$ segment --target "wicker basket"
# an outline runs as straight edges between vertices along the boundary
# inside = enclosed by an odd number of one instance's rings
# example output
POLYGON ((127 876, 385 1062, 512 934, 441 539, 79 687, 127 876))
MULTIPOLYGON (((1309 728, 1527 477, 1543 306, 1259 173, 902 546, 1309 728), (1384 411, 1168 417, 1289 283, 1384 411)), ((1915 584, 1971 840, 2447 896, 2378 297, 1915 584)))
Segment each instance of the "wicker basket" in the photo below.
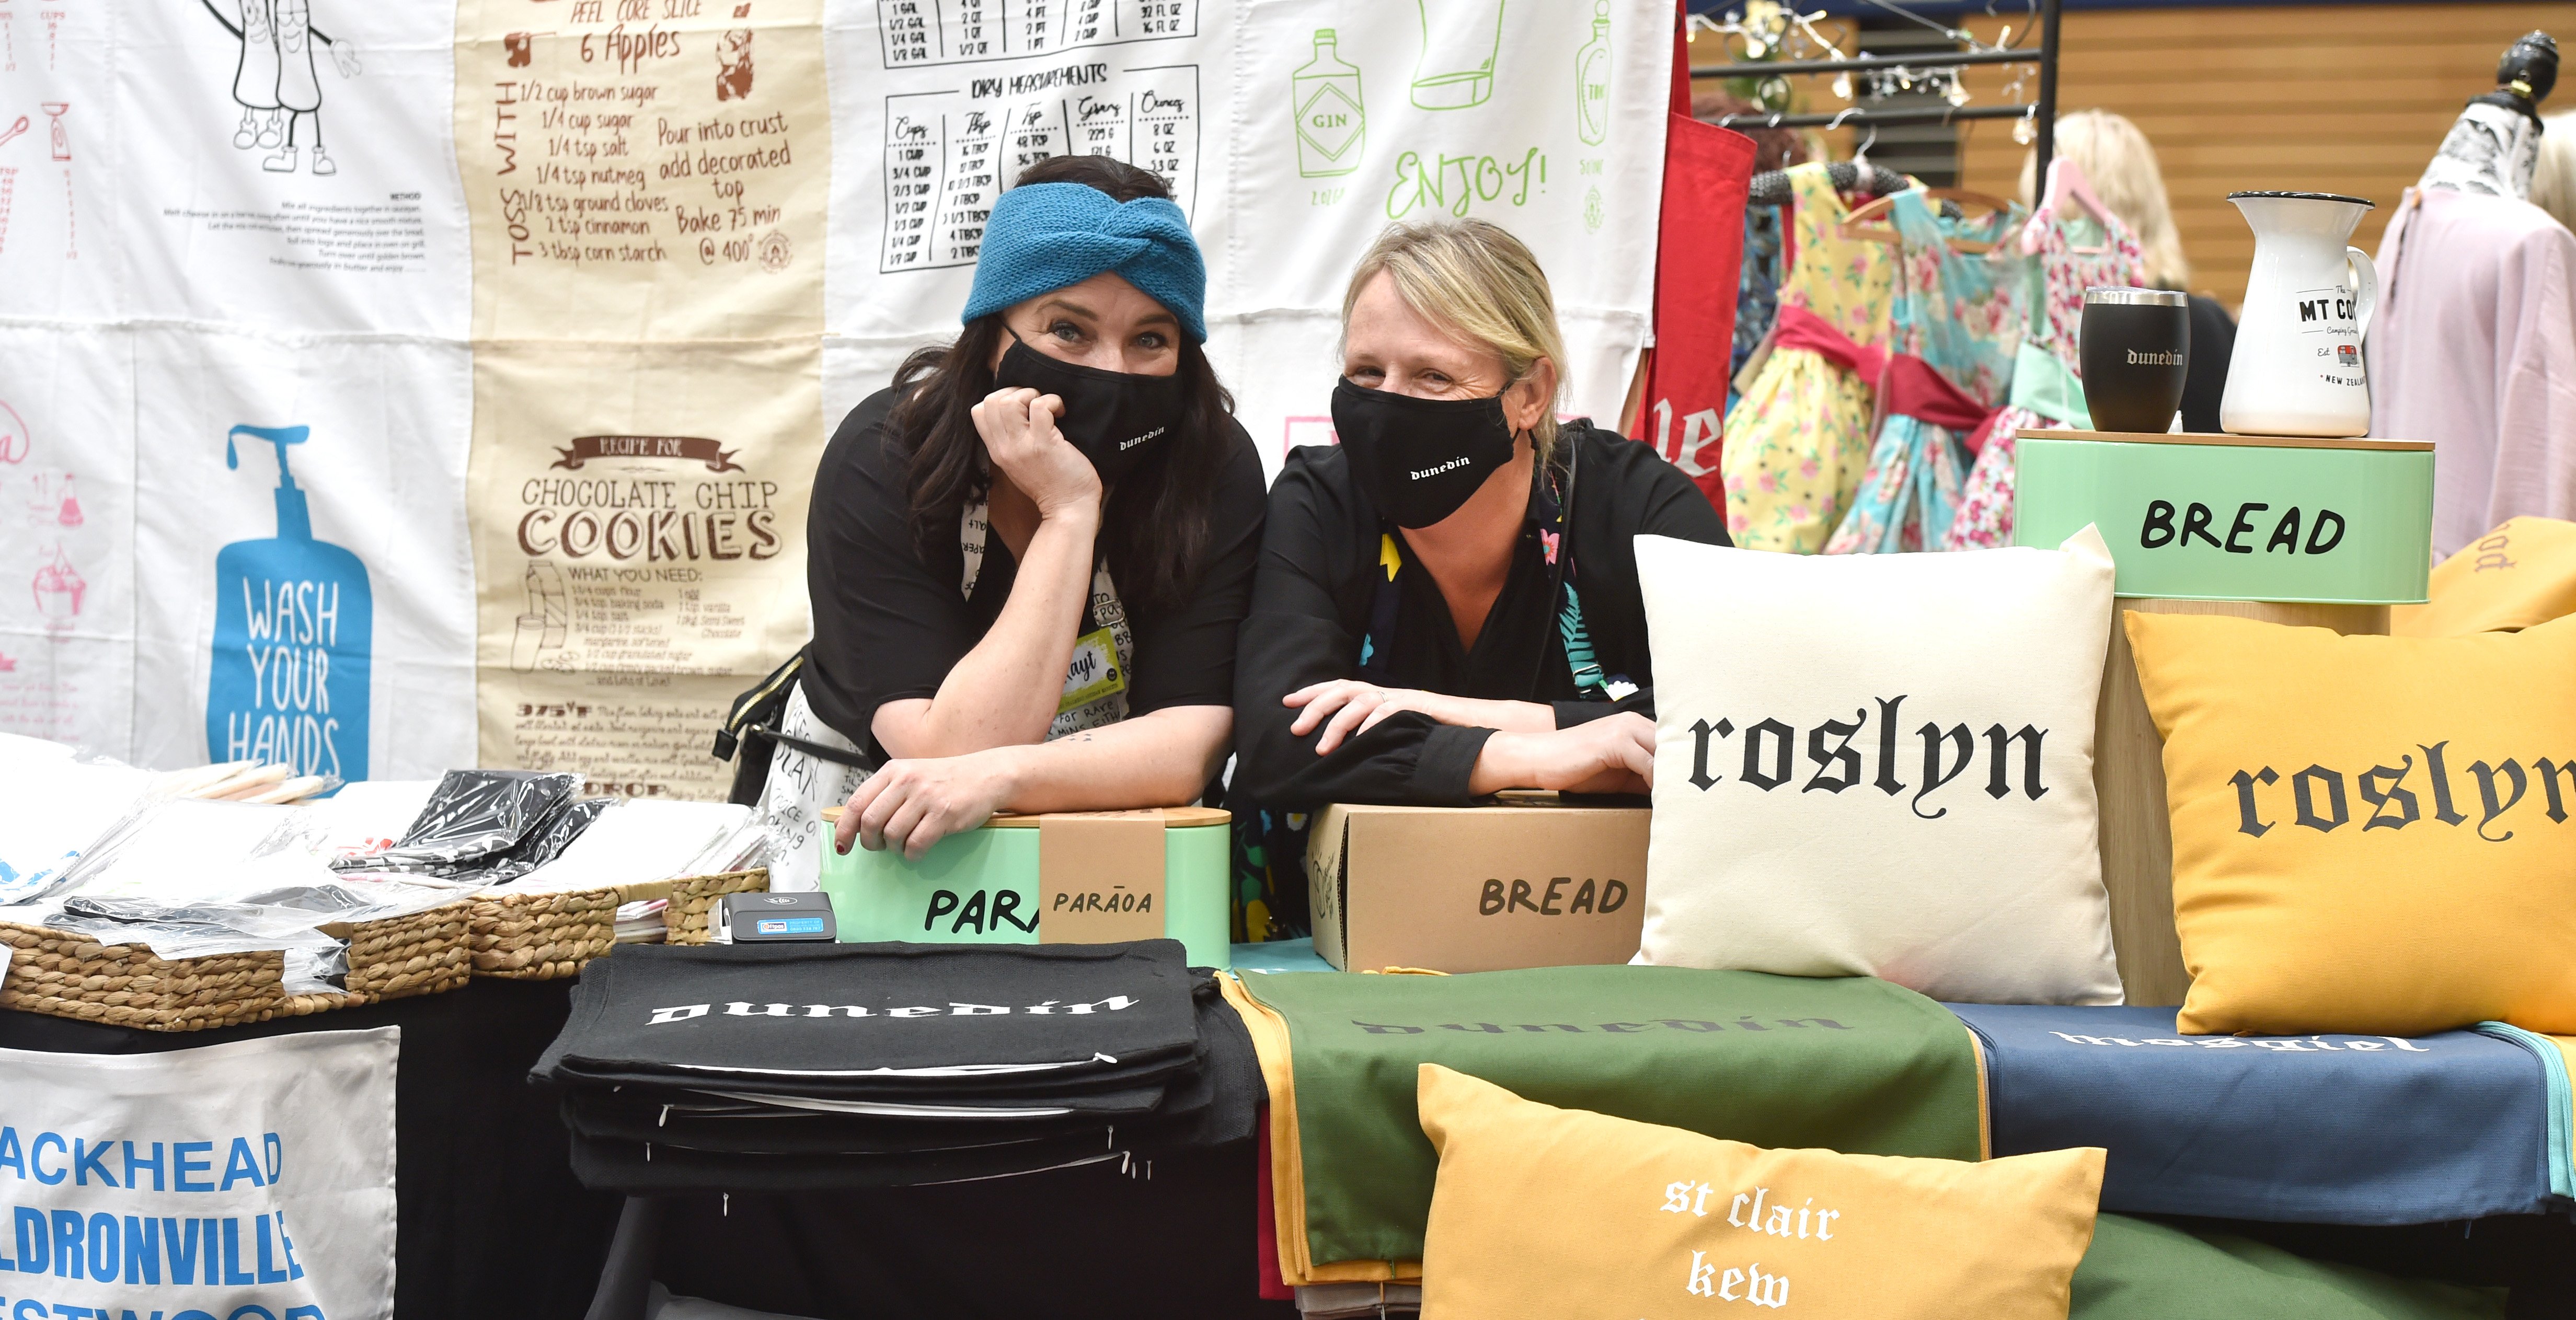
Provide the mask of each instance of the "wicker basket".
POLYGON ((669 900, 663 915, 668 943, 706 943, 708 924, 716 898, 724 894, 766 889, 767 871, 753 870, 574 891, 514 894, 505 889, 489 891, 470 900, 471 922, 466 936, 475 975, 506 979, 545 980, 576 976, 589 960, 607 954, 616 942, 615 912, 626 903, 660 898, 669 900))
POLYGON ((765 867, 750 870, 707 875, 676 881, 663 914, 668 943, 686 945, 710 943, 709 927, 716 900, 726 894, 766 891, 768 887, 768 872, 765 867))
POLYGON ((145 945, 102 945, 92 936, 0 922, 0 941, 14 950, 5 980, 0 980, 0 1007, 125 1027, 165 1031, 189 1031, 254 1023, 459 988, 467 981, 471 962, 465 943, 467 904, 455 903, 406 916, 352 925, 325 925, 325 932, 348 941, 346 991, 288 996, 283 985, 283 953, 273 950, 174 960, 158 959, 145 945))
POLYGON ((588 960, 605 954, 616 944, 615 913, 624 903, 671 897, 678 886, 692 882, 665 880, 574 891, 516 894, 504 889, 487 891, 469 901, 473 917, 467 937, 475 975, 505 979, 545 980, 576 976, 588 960))
POLYGON ((0 940, 13 950, 5 978, 0 980, 0 1007, 118 1026, 167 1031, 184 1031, 260 1022, 276 1015, 286 1002, 282 984, 283 953, 275 950, 218 955, 177 961, 156 958, 142 945, 101 945, 91 936, 0 922, 0 940))
POLYGON ((462 901, 406 916, 348 926, 335 924, 323 927, 325 932, 349 941, 346 993, 291 997, 296 1006, 286 1012, 295 1015, 457 989, 471 978, 471 953, 466 941, 470 920, 470 905, 462 901))

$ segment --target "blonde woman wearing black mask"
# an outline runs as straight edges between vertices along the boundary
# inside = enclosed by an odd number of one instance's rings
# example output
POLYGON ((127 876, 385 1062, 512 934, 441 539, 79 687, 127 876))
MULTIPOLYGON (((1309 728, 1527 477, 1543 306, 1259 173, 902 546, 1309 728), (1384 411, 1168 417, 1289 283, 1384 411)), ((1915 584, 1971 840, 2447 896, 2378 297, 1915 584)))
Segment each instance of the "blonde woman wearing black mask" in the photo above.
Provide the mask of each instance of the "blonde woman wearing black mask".
POLYGON ((1448 220, 1390 228, 1361 260, 1345 293, 1342 371, 1332 398, 1338 445, 1296 449, 1272 489, 1263 550, 1237 655, 1235 808, 1259 834, 1272 919, 1291 929, 1304 923, 1292 817, 1333 801, 1455 805, 1513 787, 1602 793, 1645 792, 1653 766, 1652 678, 1631 540, 1643 532, 1727 545, 1723 520, 1693 483, 1644 445, 1556 412, 1565 354, 1547 279, 1523 243, 1490 222, 1448 220))

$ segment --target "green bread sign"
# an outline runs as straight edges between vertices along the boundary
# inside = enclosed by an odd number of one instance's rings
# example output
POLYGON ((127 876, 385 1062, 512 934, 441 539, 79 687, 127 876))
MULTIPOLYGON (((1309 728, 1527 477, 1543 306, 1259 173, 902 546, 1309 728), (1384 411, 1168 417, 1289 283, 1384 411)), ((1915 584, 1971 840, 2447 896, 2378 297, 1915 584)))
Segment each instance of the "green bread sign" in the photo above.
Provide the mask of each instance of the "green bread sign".
POLYGON ((2017 447, 2016 544, 2052 548, 2088 523, 2098 526, 2116 561, 2115 594, 2126 597, 2358 604, 2420 603, 2427 599, 2433 466, 2431 447, 2383 441, 2279 441, 2250 437, 2118 437, 2082 432, 2024 432, 2017 447))

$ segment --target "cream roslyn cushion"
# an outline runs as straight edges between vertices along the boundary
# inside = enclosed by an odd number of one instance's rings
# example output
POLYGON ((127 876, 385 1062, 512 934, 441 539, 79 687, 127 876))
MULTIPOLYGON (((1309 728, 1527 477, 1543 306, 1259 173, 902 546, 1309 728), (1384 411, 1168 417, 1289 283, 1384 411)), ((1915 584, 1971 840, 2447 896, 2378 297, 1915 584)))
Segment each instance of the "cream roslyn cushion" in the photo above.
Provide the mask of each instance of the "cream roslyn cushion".
POLYGON ((1440 1155, 1423 1256, 1423 1320, 1619 1320, 1777 1313, 1825 1320, 2065 1320, 2073 1274, 2091 1243, 2105 1155, 2099 1147, 2052 1151, 1976 1163, 1758 1147, 1670 1128, 1536 1103, 1466 1074, 1425 1063, 1418 1070, 1419 1121, 1440 1155))
POLYGON ((1874 974, 1944 1001, 2110 1004, 2121 1000, 2097 849, 2098 810, 2092 775, 2096 701, 2108 639, 2114 564, 2089 526, 2055 551, 2024 548, 1959 553, 1812 557, 1721 548, 1647 535, 1635 541, 1657 686, 1658 729, 1641 962, 1815 976, 1874 974))

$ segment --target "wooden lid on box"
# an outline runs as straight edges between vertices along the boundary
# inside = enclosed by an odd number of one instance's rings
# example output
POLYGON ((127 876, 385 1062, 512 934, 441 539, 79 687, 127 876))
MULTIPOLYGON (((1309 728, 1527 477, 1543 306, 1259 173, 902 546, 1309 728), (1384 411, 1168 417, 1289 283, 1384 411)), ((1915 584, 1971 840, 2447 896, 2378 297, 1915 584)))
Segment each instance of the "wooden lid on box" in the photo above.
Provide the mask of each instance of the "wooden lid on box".
MULTIPOLYGON (((1231 821, 1231 813, 1225 810, 1196 806, 1151 808, 1136 812, 1050 813, 1058 815, 1094 816, 1159 815, 1165 828, 1187 828, 1226 824, 1231 821)), ((999 813, 988 819, 985 828, 1035 828, 1047 818, 1046 814, 999 813)), ((843 812, 843 807, 824 807, 820 814, 823 820, 836 823, 843 812)))
POLYGON ((2433 450, 2432 442, 2364 438, 2360 437, 2340 438, 2242 435, 2222 433, 2133 433, 2056 429, 2020 429, 2016 433, 2020 439, 2062 440, 2280 448, 2310 448, 2406 452, 2433 450))

